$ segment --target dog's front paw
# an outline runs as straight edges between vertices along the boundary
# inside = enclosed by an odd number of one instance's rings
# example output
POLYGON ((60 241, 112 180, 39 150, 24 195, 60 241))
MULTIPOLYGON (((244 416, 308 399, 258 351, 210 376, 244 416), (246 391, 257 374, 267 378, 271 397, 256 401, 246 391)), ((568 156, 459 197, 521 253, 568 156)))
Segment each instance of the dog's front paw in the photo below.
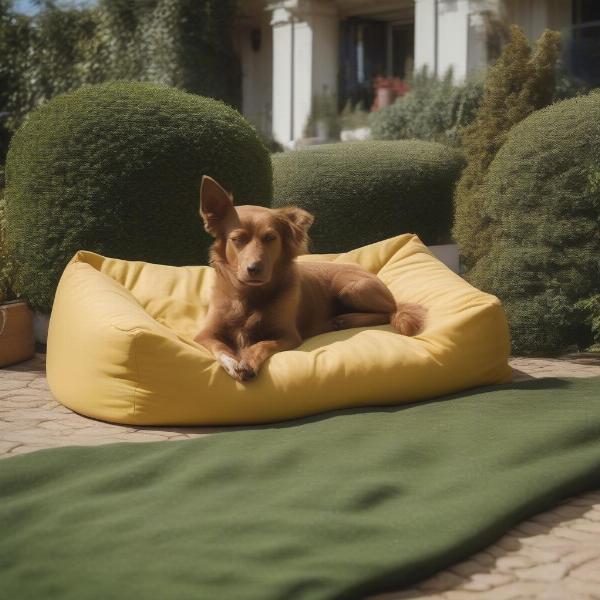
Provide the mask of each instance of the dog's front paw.
POLYGON ((245 360, 241 360, 237 365, 236 369, 237 377, 235 378, 242 382, 250 380, 256 377, 257 373, 255 369, 247 362, 245 360))
POLYGON ((217 359, 222 368, 233 378, 238 381, 243 382, 250 380, 256 377, 257 373, 256 371, 247 361, 243 360, 239 361, 233 357, 222 352, 217 359))
POLYGON ((237 375, 238 361, 231 356, 224 353, 220 353, 217 359, 222 368, 232 377, 236 379, 238 378, 237 375))

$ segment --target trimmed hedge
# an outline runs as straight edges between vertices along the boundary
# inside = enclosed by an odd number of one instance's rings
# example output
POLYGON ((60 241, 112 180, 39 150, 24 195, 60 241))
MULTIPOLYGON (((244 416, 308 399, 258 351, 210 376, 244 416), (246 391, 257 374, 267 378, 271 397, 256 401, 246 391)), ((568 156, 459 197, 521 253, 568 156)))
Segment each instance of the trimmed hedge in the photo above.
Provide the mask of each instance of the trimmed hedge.
POLYGON ((497 295, 503 300, 512 327, 513 351, 518 354, 556 353, 575 345, 582 349, 591 343, 593 314, 586 314, 595 304, 588 301, 600 292, 600 94, 596 93, 558 103, 534 113, 510 131, 508 138, 492 163, 483 191, 485 216, 490 220, 492 245, 490 252, 478 262, 469 277, 474 284, 497 295))
POLYGON ((85 249, 120 258, 176 265, 205 263, 209 241, 198 215, 200 180, 205 173, 211 175, 235 195, 236 201, 269 205, 273 193, 270 156, 251 125, 237 112, 219 101, 185 93, 170 87, 145 83, 114 82, 106 84, 85 86, 74 92, 57 97, 30 114, 12 140, 6 167, 6 209, 7 243, 18 267, 13 289, 37 308, 49 311, 60 274, 68 261, 78 249, 85 249))
POLYGON ((313 213, 317 219, 311 230, 312 250, 320 253, 341 252, 406 232, 415 232, 427 245, 449 241, 452 222, 452 197, 454 185, 464 165, 464 159, 460 153, 441 144, 412 140, 408 141, 373 141, 325 145, 273 155, 274 206, 297 205, 313 213))

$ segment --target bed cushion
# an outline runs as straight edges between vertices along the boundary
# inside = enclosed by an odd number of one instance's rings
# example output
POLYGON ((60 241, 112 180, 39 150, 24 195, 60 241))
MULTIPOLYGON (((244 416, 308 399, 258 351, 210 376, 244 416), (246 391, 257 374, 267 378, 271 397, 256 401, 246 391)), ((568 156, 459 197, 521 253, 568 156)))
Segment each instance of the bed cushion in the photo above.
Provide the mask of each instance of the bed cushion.
POLYGON ((72 410, 87 416, 116 423, 146 425, 225 425, 273 422, 348 407, 409 403, 472 387, 510 381, 508 325, 499 299, 477 290, 437 260, 415 235, 406 234, 338 255, 309 255, 299 259, 357 263, 380 277, 398 301, 421 302, 429 312, 423 333, 412 338, 399 335, 388 326, 331 332, 308 339, 297 349, 276 354, 264 365, 256 380, 244 384, 235 381, 219 366, 208 351, 193 341, 206 315, 214 273, 210 267, 176 267, 115 259, 84 251, 78 252, 64 271, 55 298, 48 335, 47 370, 49 385, 57 399, 72 410))

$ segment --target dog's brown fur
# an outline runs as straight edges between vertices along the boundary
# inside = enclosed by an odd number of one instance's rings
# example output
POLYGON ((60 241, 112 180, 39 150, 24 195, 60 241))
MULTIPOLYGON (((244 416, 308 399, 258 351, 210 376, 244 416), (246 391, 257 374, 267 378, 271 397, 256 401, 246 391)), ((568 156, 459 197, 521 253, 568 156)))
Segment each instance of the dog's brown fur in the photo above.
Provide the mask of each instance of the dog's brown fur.
POLYGON ((274 353, 295 348, 306 338, 330 331, 390 323, 402 335, 415 335, 423 327, 425 310, 417 304, 397 304, 388 288, 374 275, 355 265, 324 262, 296 262, 295 258, 306 251, 309 229, 315 218, 300 208, 269 209, 256 206, 233 206, 232 199, 216 181, 206 176, 202 179, 200 212, 207 232, 216 239, 211 249, 211 263, 217 275, 205 326, 194 340, 209 349, 229 375, 241 382, 255 377, 264 362, 274 353))

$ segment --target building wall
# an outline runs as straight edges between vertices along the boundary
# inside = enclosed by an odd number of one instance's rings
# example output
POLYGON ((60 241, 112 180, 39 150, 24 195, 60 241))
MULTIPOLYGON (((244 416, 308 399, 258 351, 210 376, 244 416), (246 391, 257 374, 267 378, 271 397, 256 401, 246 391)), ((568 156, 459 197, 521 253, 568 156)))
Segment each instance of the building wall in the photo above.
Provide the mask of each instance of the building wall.
POLYGON ((419 70, 424 67, 428 68, 430 72, 435 72, 436 68, 436 45, 434 36, 435 26, 435 18, 436 4, 435 0, 416 0, 415 5, 415 69, 419 70))
POLYGON ((446 0, 438 2, 438 75, 443 76, 451 68, 456 80, 462 80, 466 77, 468 64, 469 14, 469 0, 446 0))
POLYGON ((313 45, 316 41, 316 34, 308 22, 295 22, 294 27, 294 48, 295 52, 294 61, 294 93, 293 106, 294 110, 293 139, 302 138, 307 120, 311 110, 314 80, 313 45))
POLYGON ((505 0, 505 14, 508 21, 522 27, 529 40, 533 42, 541 35, 546 28, 561 30, 570 26, 572 17, 571 12, 571 0, 505 0))
POLYGON ((415 65, 418 70, 425 65, 430 72, 442 76, 451 68, 456 81, 462 80, 471 72, 485 67, 487 60, 485 38, 485 29, 482 15, 484 11, 499 11, 499 0, 415 0, 415 65))
POLYGON ((548 6, 547 12, 548 16, 548 27, 557 30, 563 30, 563 29, 571 26, 572 22, 572 4, 570 0, 548 0, 548 6))
POLYGON ((272 113, 272 124, 273 134, 276 140, 282 143, 289 141, 292 137, 292 84, 290 79, 291 75, 292 53, 293 42, 291 29, 292 25, 288 19, 276 20, 278 15, 274 14, 272 23, 273 51, 272 82, 273 80, 272 97, 273 108, 272 113))
POLYGON ((273 134, 276 140, 287 145, 303 137, 305 127, 311 111, 313 95, 325 93, 335 94, 337 89, 338 57, 338 18, 334 3, 328 0, 290 0, 276 5, 272 13, 271 23, 273 34, 273 67, 272 74, 273 86, 272 90, 273 104, 273 134))
POLYGON ((333 14, 328 16, 319 18, 313 20, 312 24, 314 39, 314 49, 312 58, 313 78, 313 94, 335 93, 336 89, 338 73, 339 37, 339 21, 333 14))
MULTIPOLYGON (((393 6, 388 0, 371 0, 360 3, 356 0, 279 0, 266 9, 266 3, 257 2, 252 17, 239 22, 237 40, 242 63, 243 113, 263 132, 272 133, 278 141, 287 144, 302 137, 314 94, 336 93, 339 64, 339 17, 351 15, 350 8, 368 11, 369 15, 377 15, 379 10, 393 6), (252 49, 250 31, 257 26, 261 31, 261 47, 258 52, 252 49)), ((571 0, 414 0, 415 36, 415 68, 427 66, 430 72, 443 76, 448 68, 452 68, 456 80, 462 80, 471 72, 484 68, 487 63, 484 11, 494 11, 522 27, 533 42, 547 27, 562 30, 571 26, 571 0)))
POLYGON ((242 77, 242 111, 245 117, 253 123, 263 134, 269 134, 272 127, 272 83, 273 61, 273 36, 268 13, 263 11, 254 18, 241 21, 236 28, 236 46, 241 63, 242 77), (252 30, 260 30, 260 49, 257 51, 253 49, 251 40, 252 30))

